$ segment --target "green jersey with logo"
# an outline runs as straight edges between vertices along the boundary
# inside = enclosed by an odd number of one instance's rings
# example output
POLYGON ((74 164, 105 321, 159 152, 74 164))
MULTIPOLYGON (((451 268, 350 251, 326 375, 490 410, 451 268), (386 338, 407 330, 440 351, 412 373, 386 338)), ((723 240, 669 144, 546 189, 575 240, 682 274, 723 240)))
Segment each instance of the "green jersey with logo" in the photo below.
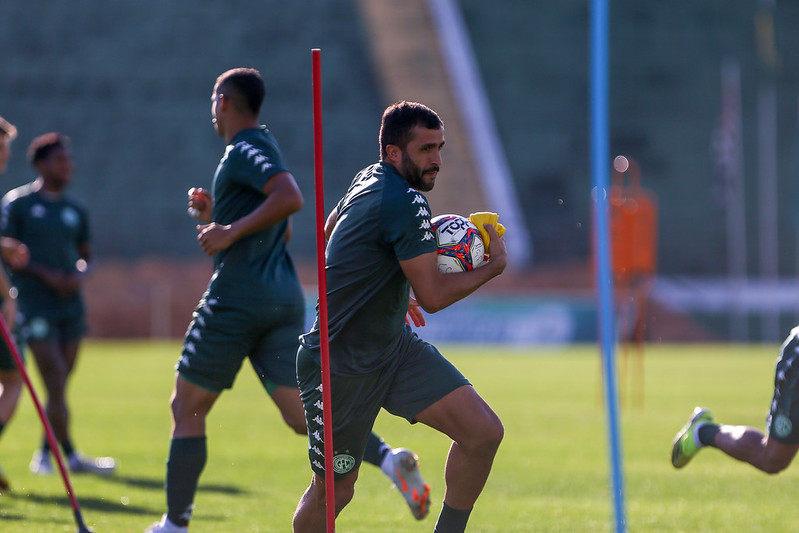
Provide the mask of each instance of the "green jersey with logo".
MULTIPOLYGON (((341 375, 354 375, 375 370, 385 364, 400 341, 409 301, 410 286, 398 262, 436 251, 436 241, 431 229, 429 205, 424 195, 410 186, 391 164, 380 162, 360 171, 337 206, 338 218, 327 247, 327 290, 331 371, 341 375)), ((302 345, 318 354, 319 346, 318 314, 312 330, 301 338, 302 345)))
MULTIPOLYGON (((290 303, 302 300, 303 295, 293 263, 286 249, 287 219, 239 240, 230 247, 214 255, 215 273, 209 285, 209 298, 215 298, 222 304, 245 304, 252 302, 290 303)), ((219 224, 229 224, 251 213, 266 200, 263 189, 268 180, 276 174, 286 170, 277 142, 270 131, 263 126, 240 131, 227 146, 215 173, 212 190, 214 199, 213 220, 219 224)))
MULTIPOLYGON (((66 273, 75 273, 77 268, 76 264, 80 257, 79 248, 90 241, 89 219, 86 210, 68 196, 52 197, 38 190, 38 185, 34 182, 11 190, 3 199, 3 211, 1 229, 3 235, 17 239, 28 247, 30 255, 30 262, 66 273)), ((37 277, 20 271, 12 271, 11 281, 18 288, 21 309, 32 303, 39 307, 64 303, 64 298, 60 296, 37 277)), ((78 293, 71 298, 80 298, 78 293)))

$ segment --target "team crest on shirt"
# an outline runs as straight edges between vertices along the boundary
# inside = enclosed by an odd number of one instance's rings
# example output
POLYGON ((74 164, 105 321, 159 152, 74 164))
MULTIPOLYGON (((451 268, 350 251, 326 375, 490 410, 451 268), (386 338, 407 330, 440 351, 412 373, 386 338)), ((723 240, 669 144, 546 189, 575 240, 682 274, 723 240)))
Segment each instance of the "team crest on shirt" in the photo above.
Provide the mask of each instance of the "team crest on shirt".
POLYGON ((73 228, 77 226, 79 222, 79 217, 78 213, 74 208, 67 206, 62 209, 61 214, 61 218, 64 224, 68 226, 73 228))
POLYGON ((30 215, 34 218, 44 218, 46 214, 46 208, 41 204, 34 204, 30 210, 30 215))
POLYGON ((333 464, 334 472, 340 474, 344 474, 352 470, 355 465, 355 461, 354 457, 348 454, 338 454, 333 457, 333 464))
POLYGON ((792 428, 792 423, 789 417, 783 414, 778 414, 775 419, 774 424, 773 424, 776 436, 784 438, 791 434, 792 428))
POLYGON ((48 335, 50 328, 48 321, 46 319, 37 317, 31 320, 28 326, 28 333, 31 338, 38 339, 43 339, 48 335))

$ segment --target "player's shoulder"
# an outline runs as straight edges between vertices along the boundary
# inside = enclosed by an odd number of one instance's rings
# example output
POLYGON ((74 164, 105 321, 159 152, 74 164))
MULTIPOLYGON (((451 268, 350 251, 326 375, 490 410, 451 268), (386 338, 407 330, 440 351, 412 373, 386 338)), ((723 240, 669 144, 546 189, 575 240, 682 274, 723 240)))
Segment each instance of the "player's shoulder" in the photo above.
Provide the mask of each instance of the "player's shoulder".
POLYGON ((75 197, 71 195, 64 195, 62 199, 63 203, 76 210, 84 215, 88 213, 88 209, 82 201, 75 197))
POLYGON ((7 192, 2 199, 2 204, 6 205, 23 202, 30 200, 33 194, 36 190, 33 182, 31 182, 17 187, 7 192))
POLYGON ((429 209, 429 205, 426 196, 420 191, 414 188, 395 170, 390 165, 385 168, 385 184, 384 203, 388 206, 393 206, 402 209, 407 209, 419 206, 429 209))
POLYGON ((229 164, 252 166, 258 168, 263 174, 277 167, 282 168, 280 151, 274 138, 269 131, 264 128, 249 129, 236 136, 227 147, 225 157, 229 164))

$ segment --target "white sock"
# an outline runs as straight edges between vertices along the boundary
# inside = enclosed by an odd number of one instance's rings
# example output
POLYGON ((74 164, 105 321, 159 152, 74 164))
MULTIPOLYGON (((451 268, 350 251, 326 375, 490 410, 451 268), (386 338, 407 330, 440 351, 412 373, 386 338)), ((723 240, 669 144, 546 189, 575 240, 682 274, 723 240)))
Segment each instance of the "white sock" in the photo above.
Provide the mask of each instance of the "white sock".
POLYGON ((394 476, 393 450, 389 449, 382 459, 380 467, 384 474, 393 480, 394 476))

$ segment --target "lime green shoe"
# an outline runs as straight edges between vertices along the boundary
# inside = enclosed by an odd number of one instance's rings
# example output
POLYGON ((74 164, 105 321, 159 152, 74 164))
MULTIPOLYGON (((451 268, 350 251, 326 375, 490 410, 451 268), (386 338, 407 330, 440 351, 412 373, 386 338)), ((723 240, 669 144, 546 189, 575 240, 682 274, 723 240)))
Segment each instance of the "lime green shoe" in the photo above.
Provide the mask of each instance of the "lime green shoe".
POLYGON ((677 434, 673 442, 672 455, 672 463, 675 468, 682 468, 694 457, 703 446, 698 440, 696 433, 698 426, 705 424, 714 424, 713 416, 710 410, 700 407, 696 407, 690 420, 677 434))

